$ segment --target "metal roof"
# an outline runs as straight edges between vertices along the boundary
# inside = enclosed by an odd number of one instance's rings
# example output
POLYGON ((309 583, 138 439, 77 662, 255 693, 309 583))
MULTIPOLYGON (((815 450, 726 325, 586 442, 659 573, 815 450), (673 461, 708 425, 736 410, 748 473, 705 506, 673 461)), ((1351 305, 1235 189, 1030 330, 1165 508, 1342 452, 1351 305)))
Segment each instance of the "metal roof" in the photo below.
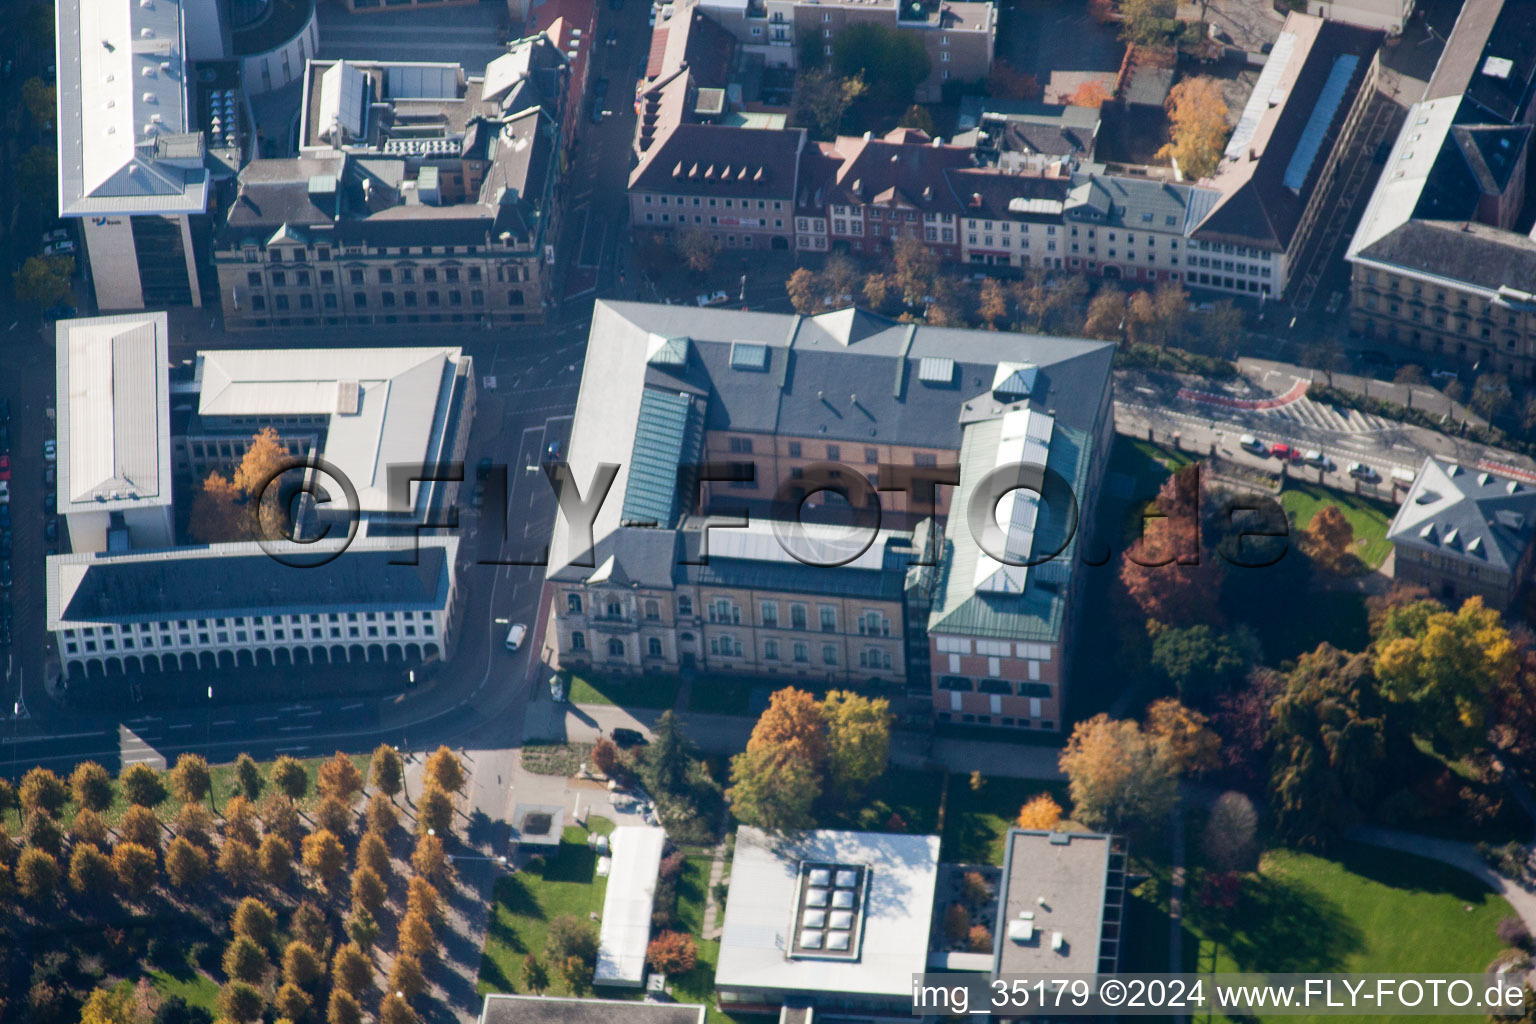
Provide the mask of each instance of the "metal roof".
POLYGON ((956 364, 954 359, 939 357, 926 357, 920 359, 918 377, 921 382, 949 384, 954 382, 956 364))
POLYGON ((684 395, 648 390, 642 395, 639 414, 634 430, 634 441, 622 510, 622 521, 632 523, 651 523, 666 527, 673 526, 681 510, 681 476, 683 465, 697 449, 702 434, 701 419, 691 399, 684 395))
POLYGON ((732 343, 729 360, 732 367, 739 369, 763 371, 768 370, 769 354, 769 348, 765 345, 737 341, 732 343))
POLYGON ((1346 54, 1336 57, 1325 84, 1314 105, 1306 125, 1283 175, 1283 185, 1299 192, 1305 183, 1324 139, 1346 93, 1359 61, 1358 55, 1346 54))
POLYGON ((656 883, 667 835, 662 828, 650 826, 620 826, 611 835, 611 866, 604 898, 595 976, 596 983, 627 987, 639 987, 644 979, 646 953, 649 941, 656 883))

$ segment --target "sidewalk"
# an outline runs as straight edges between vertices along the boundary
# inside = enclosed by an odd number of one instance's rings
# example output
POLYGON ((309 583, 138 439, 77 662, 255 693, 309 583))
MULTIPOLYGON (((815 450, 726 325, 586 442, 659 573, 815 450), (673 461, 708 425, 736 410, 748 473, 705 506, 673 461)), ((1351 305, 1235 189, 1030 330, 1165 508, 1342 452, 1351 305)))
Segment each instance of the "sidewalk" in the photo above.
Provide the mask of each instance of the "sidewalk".
POLYGON ((1455 867, 1474 876, 1505 898, 1519 915, 1528 929, 1536 928, 1536 894, 1499 875, 1482 858, 1471 843, 1442 839, 1378 827, 1360 826, 1350 831, 1349 838, 1367 844, 1417 855, 1455 867))

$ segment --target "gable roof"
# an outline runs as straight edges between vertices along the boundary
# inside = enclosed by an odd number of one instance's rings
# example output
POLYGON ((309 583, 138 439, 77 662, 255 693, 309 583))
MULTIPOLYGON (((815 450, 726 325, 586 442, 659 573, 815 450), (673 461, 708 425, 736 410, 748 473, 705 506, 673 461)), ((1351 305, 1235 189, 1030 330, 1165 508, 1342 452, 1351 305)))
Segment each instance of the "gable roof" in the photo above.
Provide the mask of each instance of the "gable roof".
POLYGON ((1386 533, 1394 544, 1421 551, 1428 551, 1509 574, 1519 565, 1536 532, 1536 485, 1431 457, 1426 459, 1413 485, 1386 533))

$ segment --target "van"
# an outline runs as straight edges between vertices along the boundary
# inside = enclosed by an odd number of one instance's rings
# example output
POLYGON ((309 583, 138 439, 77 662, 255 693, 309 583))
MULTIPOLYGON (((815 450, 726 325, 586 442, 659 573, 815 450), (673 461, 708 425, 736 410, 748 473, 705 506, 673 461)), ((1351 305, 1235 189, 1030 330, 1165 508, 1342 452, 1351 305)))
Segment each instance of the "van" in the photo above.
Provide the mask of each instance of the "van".
POLYGON ((1411 487, 1417 477, 1414 471, 1403 468, 1394 468, 1391 473, 1391 477, 1394 484, 1406 487, 1411 487))
POLYGON ((510 628, 505 640, 505 646, 508 651, 515 652, 520 648, 527 634, 527 625, 515 622, 510 628))

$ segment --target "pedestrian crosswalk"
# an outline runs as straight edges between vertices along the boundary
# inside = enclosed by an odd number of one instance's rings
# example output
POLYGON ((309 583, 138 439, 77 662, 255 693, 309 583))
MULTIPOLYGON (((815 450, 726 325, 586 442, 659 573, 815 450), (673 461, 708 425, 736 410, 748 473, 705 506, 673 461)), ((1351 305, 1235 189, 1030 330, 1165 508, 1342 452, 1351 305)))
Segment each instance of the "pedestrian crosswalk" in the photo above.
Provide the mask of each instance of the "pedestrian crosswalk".
POLYGON ((1363 413, 1357 410, 1337 408, 1303 396, 1282 406, 1263 411, 1268 415, 1289 420, 1305 426, 1340 432, 1364 433, 1392 429, 1396 424, 1379 416, 1363 413))

